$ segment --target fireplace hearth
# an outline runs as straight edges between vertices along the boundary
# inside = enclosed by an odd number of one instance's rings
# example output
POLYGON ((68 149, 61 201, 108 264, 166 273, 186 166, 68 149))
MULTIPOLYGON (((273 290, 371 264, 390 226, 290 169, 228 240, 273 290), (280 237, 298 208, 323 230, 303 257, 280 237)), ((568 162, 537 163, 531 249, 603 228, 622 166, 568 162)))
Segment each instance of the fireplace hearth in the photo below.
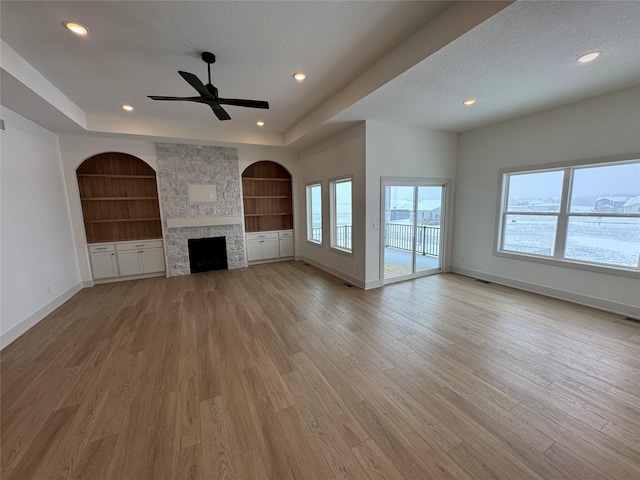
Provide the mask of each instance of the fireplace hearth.
POLYGON ((190 270, 192 274, 210 271, 228 269, 228 265, 226 243, 226 237, 220 237, 201 238, 193 239, 188 239, 188 246, 190 270))

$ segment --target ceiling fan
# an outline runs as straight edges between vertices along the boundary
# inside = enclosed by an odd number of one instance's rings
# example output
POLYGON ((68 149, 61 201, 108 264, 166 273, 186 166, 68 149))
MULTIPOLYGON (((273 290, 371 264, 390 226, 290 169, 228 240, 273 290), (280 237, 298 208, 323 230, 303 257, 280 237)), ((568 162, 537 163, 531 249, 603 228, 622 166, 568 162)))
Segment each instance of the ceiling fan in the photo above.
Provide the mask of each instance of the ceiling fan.
POLYGON ((255 100, 222 98, 218 96, 218 89, 212 85, 210 72, 211 64, 215 63, 215 55, 209 52, 203 52, 201 55, 202 60, 208 65, 208 84, 204 85, 197 76, 191 73, 182 71, 178 72, 201 96, 187 97, 149 96, 147 97, 154 100, 169 101, 187 101, 206 104, 210 106, 216 116, 220 121, 232 119, 221 105, 227 105, 265 109, 269 109, 269 102, 255 100))

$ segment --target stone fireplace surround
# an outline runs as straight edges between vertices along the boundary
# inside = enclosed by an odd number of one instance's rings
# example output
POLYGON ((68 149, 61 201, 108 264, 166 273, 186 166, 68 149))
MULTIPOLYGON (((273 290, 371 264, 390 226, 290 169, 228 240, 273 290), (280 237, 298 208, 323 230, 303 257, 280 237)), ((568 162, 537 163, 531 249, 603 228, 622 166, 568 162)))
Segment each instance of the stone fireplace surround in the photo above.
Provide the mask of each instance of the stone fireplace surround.
POLYGON ((190 275, 188 248, 188 239, 222 236, 226 237, 228 267, 232 269, 246 266, 242 220, 242 211, 241 180, 239 169, 237 149, 228 147, 219 147, 176 144, 156 143, 156 151, 158 162, 158 180, 163 220, 163 229, 167 254, 167 272, 169 276, 190 275), (188 185, 216 185, 216 199, 203 202, 189 202, 188 193, 188 185))

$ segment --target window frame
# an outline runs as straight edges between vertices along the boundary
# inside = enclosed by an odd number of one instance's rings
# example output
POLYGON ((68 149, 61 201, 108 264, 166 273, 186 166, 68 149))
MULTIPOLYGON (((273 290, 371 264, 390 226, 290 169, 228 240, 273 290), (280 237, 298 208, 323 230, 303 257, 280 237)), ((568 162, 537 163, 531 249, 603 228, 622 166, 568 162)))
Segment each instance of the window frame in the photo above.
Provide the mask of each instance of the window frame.
POLYGON ((323 181, 316 181, 305 184, 306 217, 306 239, 308 243, 318 246, 323 246, 324 226, 323 199, 323 181), (311 197, 311 189, 315 187, 320 187, 320 215, 321 231, 319 240, 315 240, 313 236, 313 213, 311 197))
POLYGON ((618 156, 560 163, 517 167, 499 170, 499 188, 494 245, 494 255, 497 256, 534 262, 630 277, 640 278, 640 255, 638 264, 634 267, 602 263, 578 259, 566 258, 565 253, 569 222, 571 218, 581 217, 626 218, 640 218, 640 213, 628 213, 620 212, 616 213, 596 212, 570 212, 570 206, 574 175, 577 170, 587 168, 602 167, 640 163, 640 153, 630 155, 618 156), (509 175, 542 173, 562 170, 563 178, 559 210, 555 212, 510 212, 508 208, 508 181, 509 175), (551 216, 557 218, 556 229, 552 255, 544 255, 503 249, 506 220, 507 215, 518 215, 551 216))
POLYGON ((330 218, 330 239, 329 246, 332 251, 348 255, 353 255, 353 189, 353 176, 351 175, 334 178, 329 180, 330 218), (336 184, 345 183, 350 181, 351 185, 351 248, 348 248, 337 245, 337 219, 336 196, 336 184))

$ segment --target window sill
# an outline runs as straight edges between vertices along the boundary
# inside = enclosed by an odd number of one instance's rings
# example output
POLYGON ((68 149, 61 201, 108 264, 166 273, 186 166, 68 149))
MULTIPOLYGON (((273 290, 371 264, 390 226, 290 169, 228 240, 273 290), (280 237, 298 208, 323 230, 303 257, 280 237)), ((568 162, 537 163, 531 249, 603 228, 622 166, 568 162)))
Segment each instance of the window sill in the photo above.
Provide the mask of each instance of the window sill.
POLYGON ((330 249, 330 251, 346 256, 351 257, 353 257, 353 251, 351 250, 342 249, 338 247, 331 246, 330 249))
POLYGON ((564 259, 559 259, 537 256, 536 255, 502 251, 494 251, 494 256, 517 260, 528 261, 560 267, 570 268, 606 274, 640 279, 640 271, 636 269, 626 268, 620 268, 597 264, 590 264, 564 259))

